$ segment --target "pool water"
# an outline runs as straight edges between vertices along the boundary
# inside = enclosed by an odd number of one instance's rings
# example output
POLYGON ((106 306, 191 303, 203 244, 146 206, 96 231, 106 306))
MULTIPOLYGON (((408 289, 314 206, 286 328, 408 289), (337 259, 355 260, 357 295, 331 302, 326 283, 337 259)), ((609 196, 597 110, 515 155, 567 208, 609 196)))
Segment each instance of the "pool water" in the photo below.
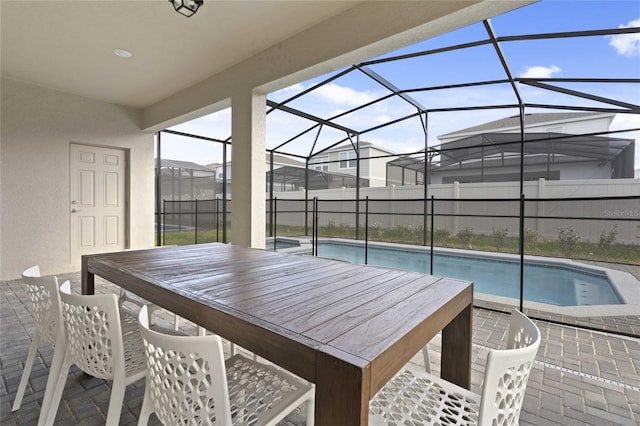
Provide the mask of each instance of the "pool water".
MULTIPOLYGON (((281 238, 278 238, 276 242, 276 249, 279 250, 296 247, 300 247, 300 243, 297 241, 293 241, 281 238)), ((268 239, 265 243, 265 250, 274 250, 274 239, 268 239)))
MULTIPOLYGON (((594 270, 594 273, 557 265, 525 262, 524 273, 524 300, 560 306, 604 305, 621 303, 605 274, 594 270)), ((436 253, 434 257, 434 268, 433 275, 437 275, 473 281, 475 292, 518 299, 520 291, 520 269, 519 262, 515 260, 460 255, 440 254, 436 253)), ((421 252, 374 246, 369 245, 367 264, 419 272, 429 274, 430 264, 429 252, 421 252)), ((363 245, 345 244, 330 242, 318 242, 318 256, 345 260, 358 264, 364 264, 365 254, 363 245)))

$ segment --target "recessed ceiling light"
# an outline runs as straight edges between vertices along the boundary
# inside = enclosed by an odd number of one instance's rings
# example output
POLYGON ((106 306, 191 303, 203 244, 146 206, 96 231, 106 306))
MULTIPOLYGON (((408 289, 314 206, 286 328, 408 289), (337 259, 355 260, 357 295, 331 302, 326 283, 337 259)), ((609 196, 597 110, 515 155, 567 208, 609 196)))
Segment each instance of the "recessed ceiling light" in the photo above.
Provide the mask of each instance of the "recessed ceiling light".
POLYGON ((112 50, 116 56, 123 58, 128 58, 132 57, 132 53, 129 51, 124 49, 118 48, 116 48, 112 50))

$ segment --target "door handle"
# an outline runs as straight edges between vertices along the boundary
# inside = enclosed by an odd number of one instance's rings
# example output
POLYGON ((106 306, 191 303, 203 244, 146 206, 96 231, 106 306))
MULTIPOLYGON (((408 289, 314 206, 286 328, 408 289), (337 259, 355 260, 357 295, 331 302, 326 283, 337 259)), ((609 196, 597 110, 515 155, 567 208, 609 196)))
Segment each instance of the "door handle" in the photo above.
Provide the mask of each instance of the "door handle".
POLYGON ((70 211, 73 213, 81 212, 80 211, 80 209, 74 208, 70 211))

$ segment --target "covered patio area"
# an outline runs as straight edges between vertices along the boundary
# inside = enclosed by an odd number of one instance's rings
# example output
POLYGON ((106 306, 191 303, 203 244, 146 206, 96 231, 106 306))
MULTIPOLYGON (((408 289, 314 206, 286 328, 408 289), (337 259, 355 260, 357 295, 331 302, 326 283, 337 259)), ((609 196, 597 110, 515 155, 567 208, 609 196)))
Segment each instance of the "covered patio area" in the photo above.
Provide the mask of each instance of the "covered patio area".
MULTIPOLYGON (((610 425, 637 425, 640 419, 640 340, 538 321, 543 339, 529 381, 520 420, 520 425, 562 425, 575 424, 610 425)), ((37 422, 53 350, 49 345, 41 343, 21 409, 12 414, 11 407, 34 329, 31 317, 29 299, 18 279, 1 282, 0 364, 2 368, 0 422, 4 425, 33 425, 37 422)), ((75 425, 104 425, 109 402, 110 382, 87 376, 76 369, 72 369, 56 419, 56 424, 75 425)), ((472 390, 478 393, 488 349, 501 347, 509 320, 508 315, 483 309, 474 309, 473 319, 472 390)), ((144 382, 140 381, 127 388, 120 425, 136 424, 144 392, 144 382)), ((437 338, 429 344, 433 372, 438 374, 440 362, 440 346, 437 338)), ((117 292, 119 287, 100 279, 96 279, 96 293, 117 292)), ((63 280, 70 279, 73 292, 80 292, 80 273, 72 273, 59 276, 63 280)), ((296 412, 281 423, 287 426, 304 425, 304 416, 296 412)), ((167 313, 159 320, 169 326, 172 316, 167 313)), ((196 332, 193 325, 185 323, 182 328, 187 332, 196 332)), ((421 363, 421 356, 415 356, 412 362, 421 363)), ((153 416, 150 424, 160 424, 153 416)))

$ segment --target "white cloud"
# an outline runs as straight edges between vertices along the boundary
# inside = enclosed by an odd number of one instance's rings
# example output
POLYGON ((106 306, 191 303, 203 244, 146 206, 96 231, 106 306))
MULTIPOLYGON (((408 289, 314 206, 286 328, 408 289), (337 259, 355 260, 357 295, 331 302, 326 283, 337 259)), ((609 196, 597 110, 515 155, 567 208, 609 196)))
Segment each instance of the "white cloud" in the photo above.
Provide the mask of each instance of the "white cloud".
MULTIPOLYGON (((615 48, 618 54, 627 57, 640 56, 640 34, 636 33, 632 34, 620 34, 607 37, 610 39, 609 45, 615 48)), ((640 18, 635 20, 631 21, 626 25, 622 24, 618 28, 640 27, 640 18)))
POLYGON ((222 110, 208 115, 203 117, 204 120, 212 122, 219 122, 230 123, 231 121, 231 108, 227 108, 227 109, 222 110))
POLYGON ((373 118, 373 122, 379 124, 383 124, 388 122, 391 121, 391 117, 390 117, 387 115, 380 115, 373 118))
POLYGON ((281 89, 270 94, 268 98, 278 101, 282 101, 291 97, 305 90, 306 88, 302 83, 298 83, 291 86, 281 89))
POLYGON ((342 105, 359 106, 372 101, 376 99, 376 95, 372 92, 366 91, 367 92, 358 91, 352 88, 338 85, 333 83, 329 83, 316 89, 311 92, 314 95, 332 103, 342 105))
POLYGON ((525 71, 519 76, 522 78, 549 78, 558 73, 562 71, 560 68, 555 65, 552 65, 548 67, 543 66, 539 66, 525 67, 525 71))

